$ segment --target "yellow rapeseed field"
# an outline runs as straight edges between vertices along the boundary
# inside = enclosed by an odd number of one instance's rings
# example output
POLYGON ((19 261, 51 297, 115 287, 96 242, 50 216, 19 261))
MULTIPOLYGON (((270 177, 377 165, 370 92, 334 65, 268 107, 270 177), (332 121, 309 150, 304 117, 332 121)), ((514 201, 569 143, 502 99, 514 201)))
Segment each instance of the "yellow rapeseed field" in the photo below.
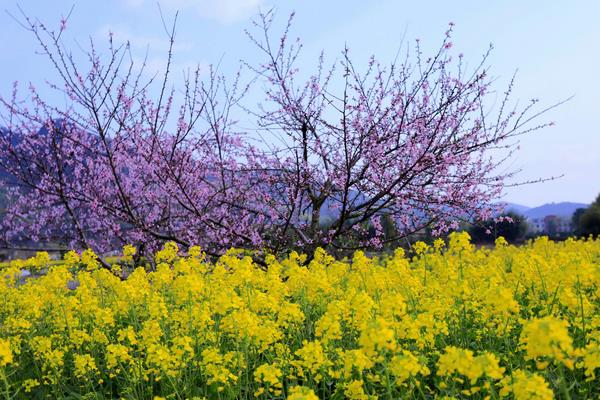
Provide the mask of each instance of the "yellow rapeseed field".
POLYGON ((305 257, 293 252, 285 259, 267 258, 268 268, 259 269, 243 251, 232 250, 214 263, 206 261, 200 249, 194 247, 184 256, 172 242, 156 255, 156 272, 137 268, 124 281, 115 276, 130 263, 134 252, 129 246, 112 273, 100 267, 93 252, 68 253, 61 265, 51 264, 46 254, 2 267, 0 289, 0 399, 58 398, 187 399, 386 399, 439 398, 514 399, 597 398, 600 392, 600 283, 600 240, 571 240, 555 243, 543 237, 521 247, 510 246, 500 238, 493 249, 475 249, 466 233, 454 233, 447 244, 438 239, 432 247, 418 242, 409 258, 400 248, 394 255, 369 258, 359 251, 349 260, 337 260, 320 250, 306 267, 305 257), (25 267, 41 269, 45 272, 23 281, 18 272, 25 267))

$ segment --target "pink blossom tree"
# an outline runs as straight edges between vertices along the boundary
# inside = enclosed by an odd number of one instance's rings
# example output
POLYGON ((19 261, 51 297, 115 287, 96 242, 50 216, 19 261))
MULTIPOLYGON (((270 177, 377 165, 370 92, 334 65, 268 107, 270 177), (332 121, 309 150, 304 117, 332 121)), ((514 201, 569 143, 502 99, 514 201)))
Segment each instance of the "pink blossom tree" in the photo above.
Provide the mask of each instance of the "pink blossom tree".
POLYGON ((50 104, 30 85, 28 102, 19 101, 16 83, 12 96, 0 98, 4 129, 0 139, 0 162, 7 205, 2 218, 6 242, 25 237, 105 252, 127 243, 136 245, 142 253, 170 240, 186 246, 197 244, 214 256, 233 246, 278 253, 294 248, 312 254, 317 247, 342 250, 382 246, 428 227, 439 233, 457 227, 457 221, 489 217, 508 180, 516 174, 501 167, 517 148, 518 137, 550 124, 535 122, 546 109, 535 111, 535 101, 520 110, 510 107, 511 82, 495 114, 486 108, 492 90, 485 55, 477 68, 466 70, 462 55, 452 57, 451 26, 434 56, 424 57, 418 43, 388 66, 371 58, 361 70, 352 60, 346 47, 337 61, 327 68, 322 53, 313 74, 303 80, 297 65, 302 45, 289 39, 292 17, 280 38, 273 41, 271 12, 259 15, 248 37, 265 58, 259 66, 245 63, 232 81, 211 69, 204 80, 199 69, 189 75, 180 91, 170 87, 174 26, 169 36, 171 41, 165 73, 158 79, 144 79, 144 64, 135 66, 127 44, 116 44, 109 37, 107 58, 90 42, 86 65, 78 63, 61 40, 65 23, 56 32, 23 14, 23 23, 32 32, 61 79, 49 86, 68 98, 68 106, 50 104), (256 106, 245 105, 248 91, 264 88, 264 100, 256 106), (241 117, 254 121, 257 130, 245 133, 234 120, 241 117), (396 235, 384 234, 383 217, 394 222, 396 235))

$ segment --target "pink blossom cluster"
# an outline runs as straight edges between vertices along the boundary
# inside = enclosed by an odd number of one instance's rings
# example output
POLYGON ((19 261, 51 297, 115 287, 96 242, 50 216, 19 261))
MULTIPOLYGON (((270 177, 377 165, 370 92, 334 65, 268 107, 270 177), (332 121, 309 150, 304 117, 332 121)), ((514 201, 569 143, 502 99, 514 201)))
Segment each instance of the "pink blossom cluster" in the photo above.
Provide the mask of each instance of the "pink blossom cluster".
POLYGON ((167 70, 161 80, 144 80, 143 66, 135 66, 127 44, 108 43, 108 51, 91 46, 87 64, 77 64, 60 39, 66 20, 57 34, 29 19, 25 19, 61 79, 50 86, 68 98, 68 106, 49 104, 30 86, 28 102, 19 101, 17 85, 11 97, 0 99, 4 128, 0 137, 0 165, 6 202, 2 223, 6 242, 25 239, 65 243, 74 248, 92 248, 100 253, 131 243, 143 254, 170 240, 183 246, 198 245, 215 256, 234 246, 278 253, 293 248, 312 253, 318 246, 341 250, 369 247, 377 248, 429 227, 437 234, 456 228, 461 220, 486 219, 494 213, 493 201, 500 196, 506 181, 516 173, 502 167, 516 149, 519 136, 548 125, 532 123, 532 104, 519 111, 508 108, 512 82, 495 114, 486 108, 492 87, 484 59, 475 69, 466 70, 461 53, 456 62, 452 57, 451 27, 435 55, 424 58, 419 44, 388 66, 371 57, 363 69, 354 64, 346 47, 337 61, 327 68, 323 52, 312 75, 302 79, 298 63, 302 42, 289 39, 292 17, 279 40, 272 40, 273 14, 260 14, 248 36, 266 61, 254 66, 246 63, 232 81, 212 70, 204 80, 199 69, 189 76, 181 89, 170 88, 171 46, 167 70), (255 108, 243 104, 249 90, 264 89, 264 100, 255 108), (256 124, 257 131, 244 131, 234 118, 240 115, 256 124), (392 235, 383 225, 393 224, 392 235), (241 83, 249 75, 249 84, 241 83))

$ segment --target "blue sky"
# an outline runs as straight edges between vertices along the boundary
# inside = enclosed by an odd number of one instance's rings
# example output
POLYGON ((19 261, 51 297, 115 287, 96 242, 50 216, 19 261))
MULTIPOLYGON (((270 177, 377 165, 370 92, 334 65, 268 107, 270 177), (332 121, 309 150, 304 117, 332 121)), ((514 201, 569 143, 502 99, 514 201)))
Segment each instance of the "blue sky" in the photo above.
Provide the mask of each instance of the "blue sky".
MULTIPOLYGON (((555 126, 522 138, 520 151, 509 166, 524 169, 519 178, 523 180, 565 175, 554 181, 508 189, 505 200, 533 206, 552 201, 591 202, 600 191, 600 75, 597 71, 600 64, 600 1, 509 1, 495 2, 473 1, 357 1, 181 0, 161 0, 160 4, 166 17, 170 18, 179 10, 175 71, 180 77, 183 70, 197 64, 204 65, 220 62, 223 72, 235 70, 240 58, 252 61, 257 55, 243 33, 257 9, 276 8, 281 24, 292 10, 297 12, 293 35, 302 37, 305 47, 301 67, 310 70, 321 48, 333 59, 347 42, 357 63, 373 54, 383 61, 391 61, 404 35, 408 39, 420 38, 426 49, 438 46, 449 21, 455 22, 454 46, 473 66, 491 42, 495 48, 489 60, 492 75, 497 78, 498 92, 518 68, 515 98, 524 103, 532 98, 539 98, 542 104, 551 104, 573 95, 573 100, 547 114, 545 119, 557 122, 555 126)), ((9 95, 12 81, 31 82, 40 88, 46 79, 54 78, 46 59, 34 53, 37 49, 31 35, 16 23, 4 10, 18 16, 17 3, 29 14, 49 24, 55 23, 75 5, 67 30, 66 44, 86 43, 90 37, 99 40, 111 30, 118 39, 131 41, 136 56, 142 57, 149 46, 150 68, 159 71, 164 61, 167 39, 163 31, 156 0, 124 0, 80 1, 0 0, 2 12, 0 16, 0 94, 9 95)))

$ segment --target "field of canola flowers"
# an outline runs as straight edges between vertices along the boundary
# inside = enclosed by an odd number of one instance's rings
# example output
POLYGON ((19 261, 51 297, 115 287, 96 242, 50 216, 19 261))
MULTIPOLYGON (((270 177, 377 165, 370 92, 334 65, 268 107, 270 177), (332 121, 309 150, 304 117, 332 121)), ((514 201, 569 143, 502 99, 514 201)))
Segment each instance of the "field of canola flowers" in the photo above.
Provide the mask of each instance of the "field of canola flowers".
MULTIPOLYGON (((439 239, 431 247, 418 242, 410 258, 398 249, 394 255, 371 259, 358 251, 351 260, 336 260, 321 250, 307 266, 303 266, 304 256, 292 253, 285 260, 267 259, 268 269, 260 269, 235 249, 210 264, 196 247, 183 257, 172 242, 156 255, 157 267, 153 273, 138 267, 125 281, 99 266, 93 252, 67 253, 63 264, 50 266, 46 272, 24 282, 17 277, 21 268, 46 268, 49 260, 43 253, 30 260, 13 262, 2 270, 0 292, 0 399, 52 398, 193 399, 387 399, 458 398, 495 399, 599 398, 600 390, 600 278, 600 240, 568 240, 557 244, 544 238, 520 247, 509 246, 500 238, 493 249, 475 249, 466 233, 452 234, 447 245, 439 239)), ((127 246, 119 262, 126 265, 134 252, 127 246)))

